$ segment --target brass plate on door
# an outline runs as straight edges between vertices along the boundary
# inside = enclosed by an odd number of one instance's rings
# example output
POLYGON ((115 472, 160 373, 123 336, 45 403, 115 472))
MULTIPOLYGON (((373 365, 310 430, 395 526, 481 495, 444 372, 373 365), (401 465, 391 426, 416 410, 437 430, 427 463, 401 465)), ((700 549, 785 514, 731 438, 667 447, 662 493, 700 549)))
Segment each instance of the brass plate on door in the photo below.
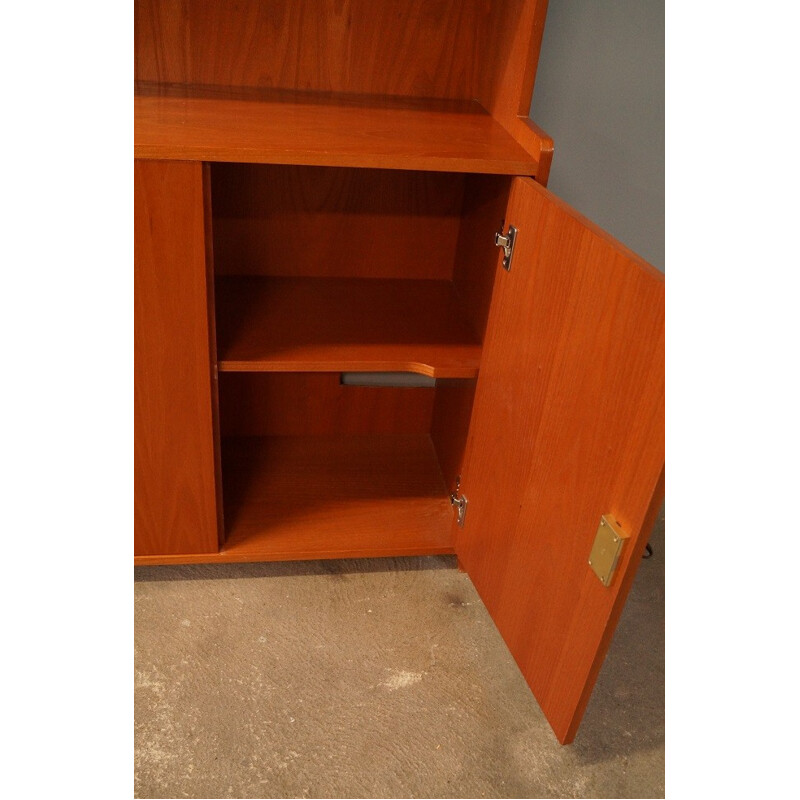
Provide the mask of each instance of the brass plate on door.
POLYGON ((625 542, 629 535, 622 530, 617 522, 609 515, 603 515, 600 522, 588 562, 591 567, 604 586, 608 587, 611 583, 625 542))

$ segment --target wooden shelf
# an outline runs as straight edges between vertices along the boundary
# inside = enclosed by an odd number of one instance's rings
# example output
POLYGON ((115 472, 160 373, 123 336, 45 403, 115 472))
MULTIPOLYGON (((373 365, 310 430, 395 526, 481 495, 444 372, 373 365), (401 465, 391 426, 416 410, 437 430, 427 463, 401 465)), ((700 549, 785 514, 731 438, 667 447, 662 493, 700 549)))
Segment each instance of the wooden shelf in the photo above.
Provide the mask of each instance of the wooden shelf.
POLYGON ((135 99, 135 158, 360 167, 521 175, 536 175, 537 161, 476 102, 323 94, 301 92, 211 88, 167 87, 155 84, 138 84, 135 99))
POLYGON ((226 541, 216 561, 248 561, 453 553, 452 528, 453 516, 432 443, 427 435, 385 435, 339 436, 237 438, 225 440, 223 447, 224 496, 226 541))
POLYGON ((460 312, 451 283, 433 280, 228 277, 217 279, 218 361, 219 371, 242 372, 405 371, 441 378, 476 378, 482 346, 460 312))

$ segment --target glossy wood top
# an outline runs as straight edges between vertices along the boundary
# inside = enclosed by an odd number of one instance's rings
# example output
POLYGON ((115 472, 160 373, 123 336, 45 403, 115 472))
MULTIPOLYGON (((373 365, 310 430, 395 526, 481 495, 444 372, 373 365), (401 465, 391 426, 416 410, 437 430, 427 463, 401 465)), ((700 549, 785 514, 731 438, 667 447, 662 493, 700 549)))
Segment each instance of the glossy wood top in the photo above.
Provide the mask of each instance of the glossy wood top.
POLYGON ((363 167, 525 175, 535 176, 538 163, 476 102, 322 95, 306 92, 204 89, 176 89, 168 91, 155 85, 138 85, 135 100, 135 154, 136 158, 363 167))
POLYGON ((452 285, 447 281, 360 279, 229 277, 217 280, 218 350, 220 371, 408 371, 441 378, 474 378, 479 371, 481 344, 462 317, 452 285))

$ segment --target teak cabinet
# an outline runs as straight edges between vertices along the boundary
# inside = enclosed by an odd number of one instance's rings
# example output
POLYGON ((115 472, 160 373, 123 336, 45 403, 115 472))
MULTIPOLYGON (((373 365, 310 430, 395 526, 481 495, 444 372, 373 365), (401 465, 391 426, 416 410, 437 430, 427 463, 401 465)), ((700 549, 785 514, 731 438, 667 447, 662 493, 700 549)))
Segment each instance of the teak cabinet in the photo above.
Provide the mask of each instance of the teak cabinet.
POLYGON ((547 3, 528 0, 242 0, 236 4, 197 0, 137 0, 136 9, 135 180, 136 564, 161 564, 455 553, 473 581, 561 742, 574 738, 663 494, 663 276, 545 190, 553 144, 527 117, 547 3), (588 562, 603 515, 625 540, 615 571, 605 586, 588 562), (494 236, 517 229, 509 270, 494 236))

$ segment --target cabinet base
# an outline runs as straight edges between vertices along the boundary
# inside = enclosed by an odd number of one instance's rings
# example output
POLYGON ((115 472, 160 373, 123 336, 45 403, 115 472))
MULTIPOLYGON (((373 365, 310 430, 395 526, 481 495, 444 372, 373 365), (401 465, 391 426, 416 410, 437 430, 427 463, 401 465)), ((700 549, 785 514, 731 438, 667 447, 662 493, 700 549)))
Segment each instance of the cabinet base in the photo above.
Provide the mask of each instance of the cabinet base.
POLYGON ((136 556, 135 565, 242 562, 453 554, 453 514, 433 446, 428 435, 365 435, 361 436, 244 437, 225 440, 223 447, 224 498, 226 526, 225 542, 219 553, 136 556))

